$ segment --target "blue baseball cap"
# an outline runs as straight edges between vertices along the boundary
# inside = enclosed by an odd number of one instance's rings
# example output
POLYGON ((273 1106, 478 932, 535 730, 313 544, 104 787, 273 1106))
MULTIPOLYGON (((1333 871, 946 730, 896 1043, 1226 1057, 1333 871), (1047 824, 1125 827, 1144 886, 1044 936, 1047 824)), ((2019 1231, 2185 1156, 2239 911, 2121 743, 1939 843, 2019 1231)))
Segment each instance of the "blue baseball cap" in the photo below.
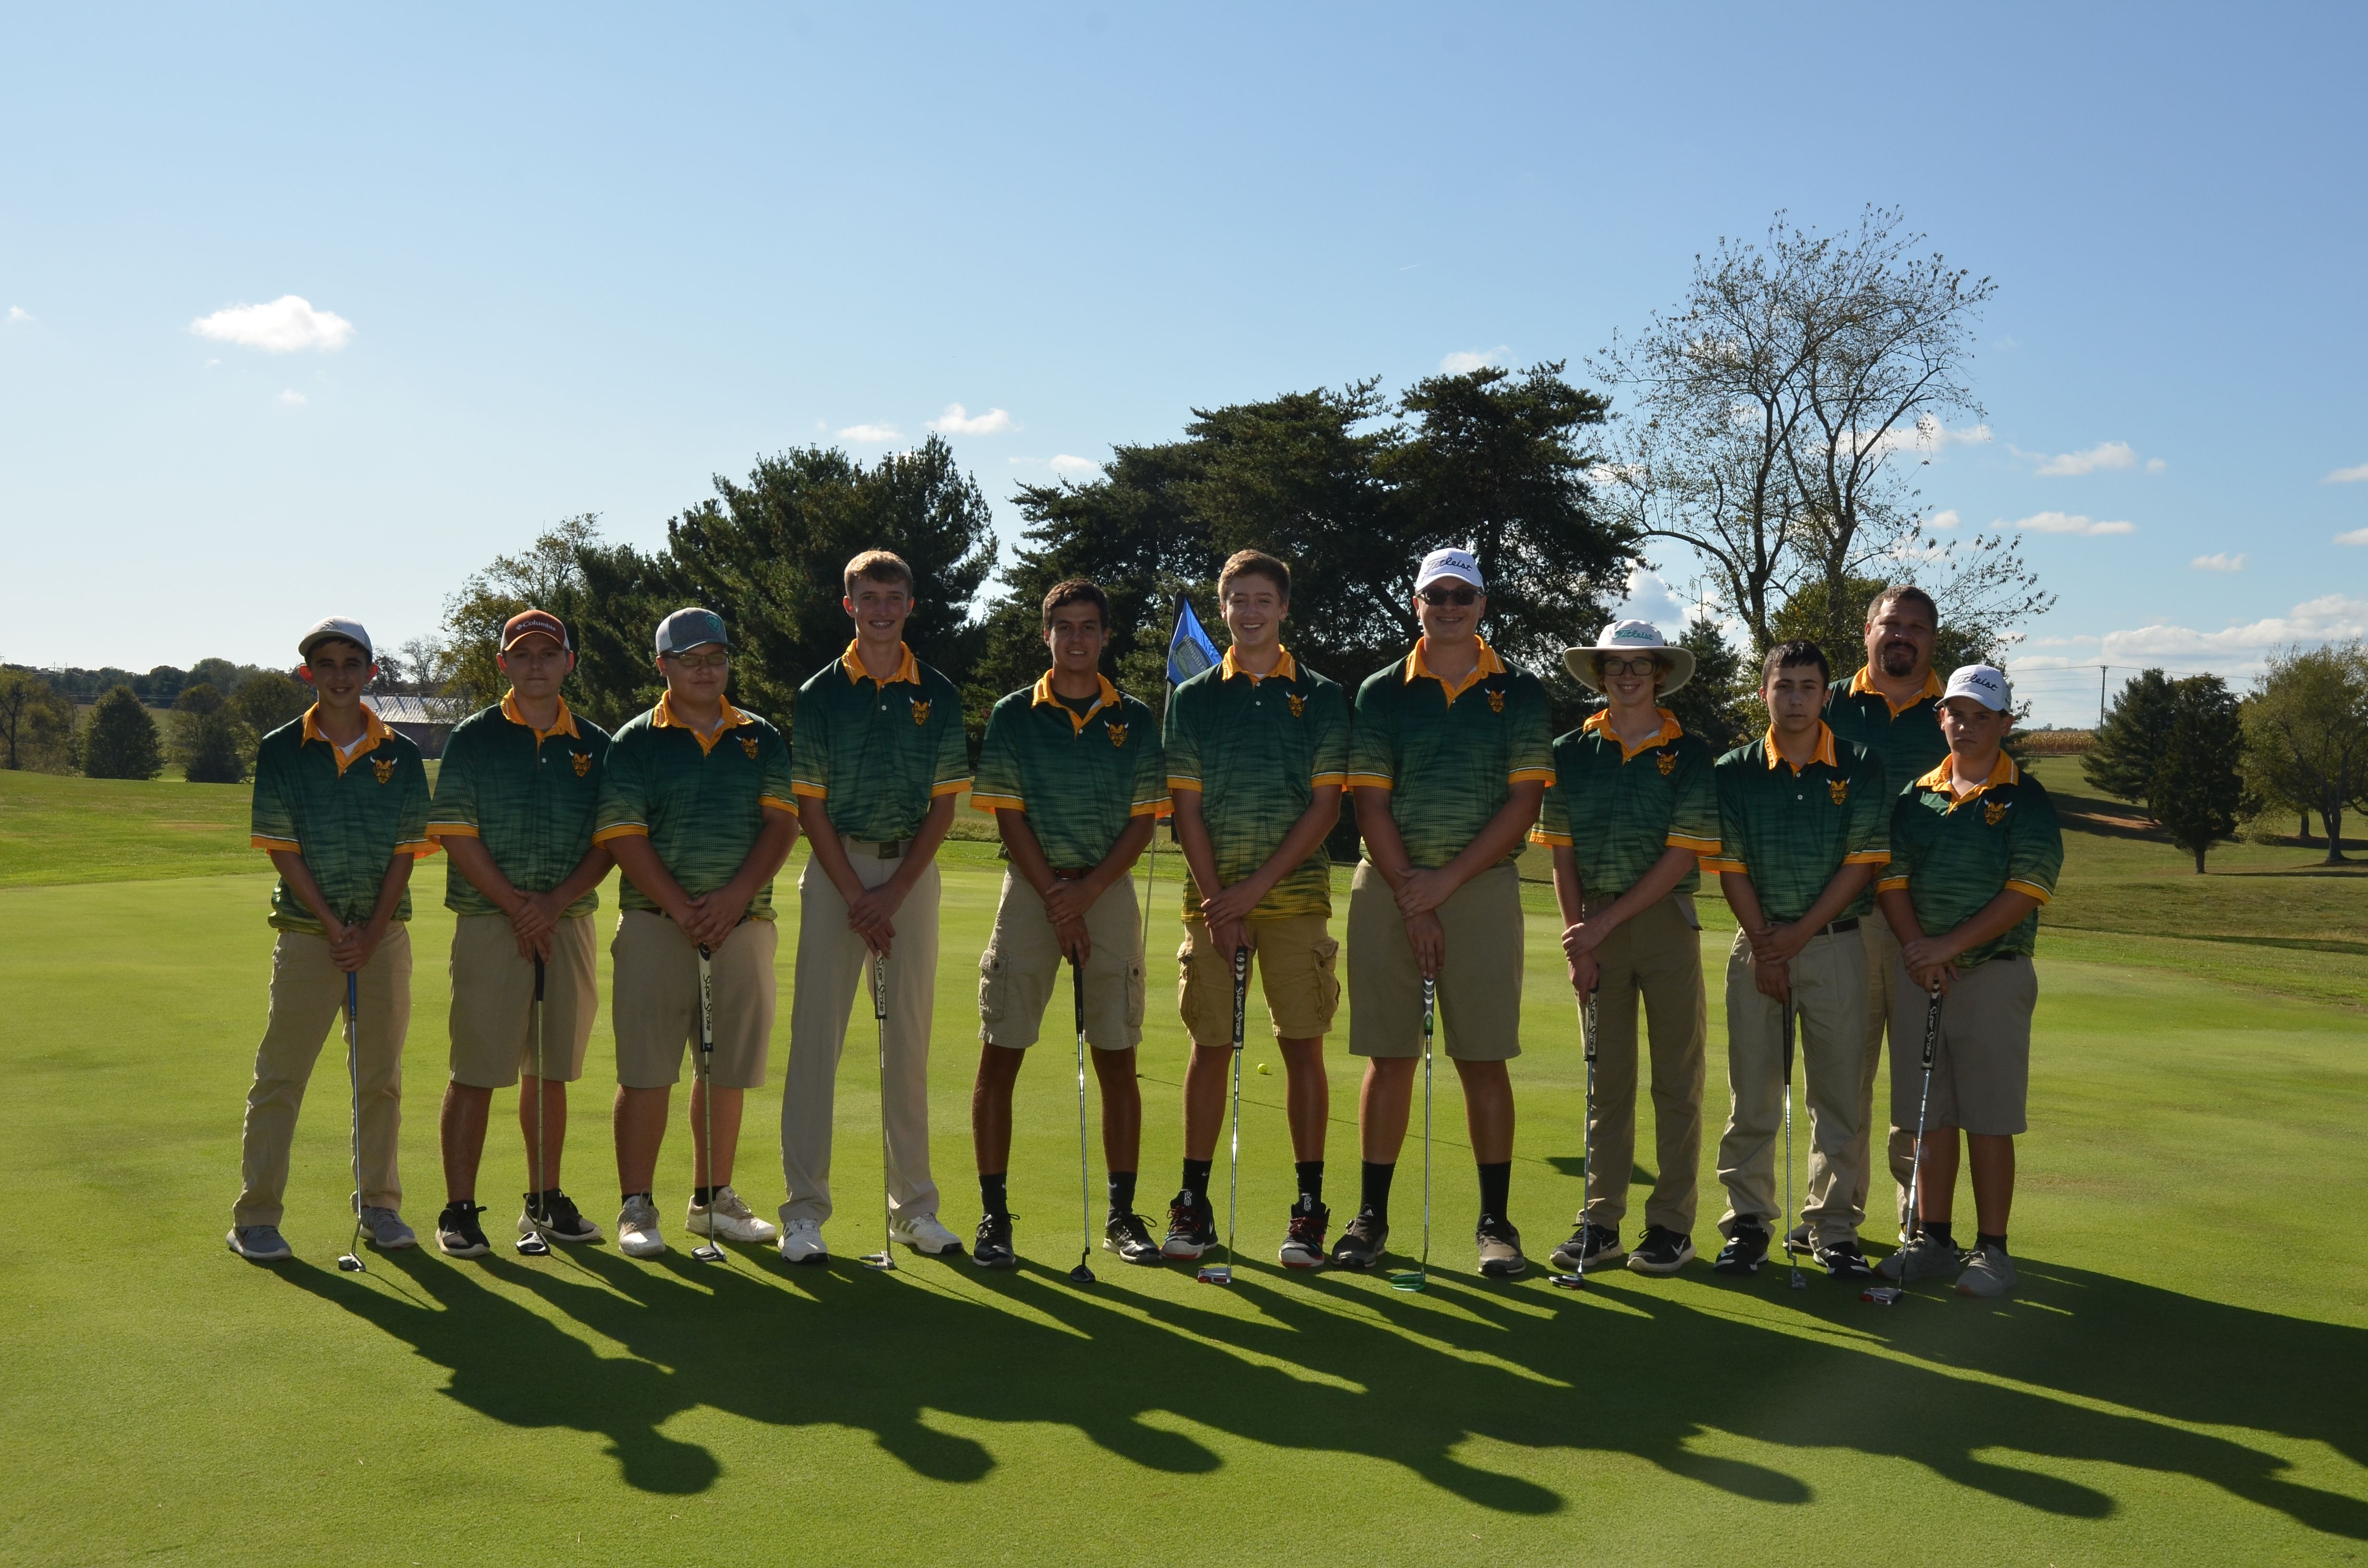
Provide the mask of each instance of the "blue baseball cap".
POLYGON ((679 609, 665 618, 658 625, 655 634, 655 651, 661 656, 673 655, 704 644, 719 644, 728 649, 732 646, 722 618, 712 610, 693 607, 679 609))

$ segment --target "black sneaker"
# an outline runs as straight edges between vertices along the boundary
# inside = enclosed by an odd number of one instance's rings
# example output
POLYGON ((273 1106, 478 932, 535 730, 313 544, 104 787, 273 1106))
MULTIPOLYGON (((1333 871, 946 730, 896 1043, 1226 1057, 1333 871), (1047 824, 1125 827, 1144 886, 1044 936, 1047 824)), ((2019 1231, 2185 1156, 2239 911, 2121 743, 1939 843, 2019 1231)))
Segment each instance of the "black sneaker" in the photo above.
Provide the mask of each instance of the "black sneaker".
POLYGON ((1126 1263, 1137 1265, 1157 1265, 1162 1259, 1161 1250, 1152 1238, 1145 1221, 1138 1213, 1111 1210, 1107 1217, 1104 1245, 1106 1249, 1115 1253, 1126 1263))
POLYGON ((537 1233, 552 1241, 578 1244, 602 1240, 604 1234, 599 1226, 581 1214, 574 1201, 563 1191, 554 1192, 546 1206, 541 1194, 526 1193, 518 1228, 520 1236, 537 1233))
POLYGON ((1570 1238, 1555 1249, 1550 1257, 1556 1267, 1567 1270, 1594 1269, 1618 1263, 1627 1256, 1626 1250, 1619 1241, 1616 1230, 1608 1226, 1582 1222, 1574 1231, 1570 1238))
POLYGON ((1213 1208, 1207 1199, 1183 1188, 1171 1203, 1168 1230, 1161 1252, 1166 1258, 1180 1261, 1195 1260, 1217 1243, 1213 1223, 1213 1208))
POLYGON ((1648 1226, 1638 1246, 1626 1259, 1626 1267, 1634 1271, 1649 1275, 1674 1275, 1695 1257, 1695 1252, 1690 1237, 1659 1226, 1648 1226))
POLYGON ((1478 1271, 1485 1277, 1506 1278, 1517 1277, 1526 1271, 1527 1262, 1521 1251, 1518 1230, 1501 1216, 1483 1215, 1474 1233, 1478 1250, 1478 1271))
POLYGON ((1286 1237, 1280 1250, 1279 1259, 1286 1267, 1311 1268, 1321 1266, 1326 1258, 1326 1238, 1329 1219, 1329 1208, 1318 1202, 1311 1212, 1295 1200, 1292 1208, 1286 1237))
POLYGON ((460 1258, 472 1258, 487 1255, 492 1248, 476 1216, 485 1211, 484 1206, 469 1202, 449 1203, 439 1214, 437 1223, 437 1238, 439 1248, 448 1256, 460 1258))
POLYGON ((983 1215, 976 1227, 971 1255, 973 1265, 983 1268, 1009 1268, 1016 1266, 1017 1258, 1012 1244, 1014 1215, 1007 1213, 983 1215))
POLYGON ((1755 1274, 1766 1259, 1771 1244, 1771 1234, 1756 1221, 1748 1217, 1736 1220, 1734 1231, 1713 1264, 1713 1271, 1725 1274, 1748 1276, 1755 1274))
POLYGON ((1382 1259, 1389 1232, 1387 1223, 1370 1210, 1361 1210, 1350 1222, 1331 1250, 1330 1261, 1336 1267, 1360 1270, 1372 1268, 1382 1259))
POLYGON ((1860 1245, 1853 1240, 1815 1248, 1815 1257, 1831 1278, 1852 1278, 1872 1277, 1873 1269, 1860 1245))

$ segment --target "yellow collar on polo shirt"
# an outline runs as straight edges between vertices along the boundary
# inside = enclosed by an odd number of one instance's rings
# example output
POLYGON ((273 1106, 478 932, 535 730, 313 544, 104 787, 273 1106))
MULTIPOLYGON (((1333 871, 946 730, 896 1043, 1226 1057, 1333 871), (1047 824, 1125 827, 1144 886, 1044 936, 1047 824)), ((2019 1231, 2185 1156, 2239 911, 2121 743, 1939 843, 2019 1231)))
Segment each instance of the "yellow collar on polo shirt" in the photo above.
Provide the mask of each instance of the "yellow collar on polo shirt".
POLYGON ((1235 660, 1235 648, 1229 645, 1223 657, 1221 679, 1229 680, 1238 676, 1249 677, 1254 684, 1265 678, 1295 679, 1297 673, 1294 660, 1286 648, 1279 649, 1279 657, 1274 668, 1262 675, 1239 667, 1235 660))
POLYGON ((1918 788, 1949 792, 1952 798, 1950 809, 1952 812, 1957 806, 1978 798, 1994 787, 2019 782, 2020 771, 2012 757, 2001 750, 1987 778, 1973 790, 1961 795, 1955 794, 1952 774, 1952 757, 1946 757, 1931 770, 1916 781, 1918 788))
POLYGON ((1928 671, 1927 680, 1921 689, 1904 702, 1896 701, 1878 690, 1869 678, 1871 665, 1863 666, 1853 676, 1847 693, 1852 697, 1872 693, 1883 697, 1893 717, 1924 700, 1941 698, 1944 688, 1936 673, 1928 671))
MULTIPOLYGON (((1810 762, 1839 768, 1834 735, 1828 725, 1821 721, 1818 725, 1818 742, 1810 762)), ((1763 738, 1767 769, 1773 771, 1781 762, 1789 765, 1789 759, 1782 756, 1778 748, 1776 733, 1771 725, 1763 738)), ((1807 764, 1793 766, 1796 776, 1803 771, 1807 764)))
POLYGON ((318 727, 316 720, 319 705, 317 701, 305 711, 302 720, 302 736, 305 741, 319 740, 329 746, 335 758, 337 774, 341 777, 353 761, 377 748, 393 732, 366 703, 359 705, 364 721, 364 736, 349 754, 328 737, 318 727))
POLYGON ((1484 639, 1477 639, 1479 653, 1474 667, 1461 682, 1452 685, 1429 668, 1424 657, 1422 640, 1418 639, 1405 662, 1404 682, 1410 684, 1418 678, 1430 678, 1440 681, 1450 706, 1460 696, 1485 678, 1505 673, 1505 667, 1484 639))
POLYGON ((1682 737, 1684 732, 1680 723, 1670 710, 1664 708, 1656 708, 1663 722, 1660 730, 1634 748, 1610 726, 1610 709, 1606 707, 1590 715, 1582 726, 1582 732, 1592 731, 1614 741, 1622 746, 1623 764, 1641 753, 1682 737))
MULTIPOLYGON (((895 672, 882 685, 904 682, 920 685, 916 660, 908 644, 900 642, 901 660, 895 672)), ((852 685, 871 676, 860 658, 859 649, 860 640, 850 640, 839 661, 852 685)))
POLYGON ((712 734, 703 733, 696 726, 677 716, 672 710, 669 692, 662 694, 654 710, 653 728, 680 728, 692 734, 701 747, 703 756, 709 753, 724 733, 733 728, 749 722, 748 716, 736 710, 726 699, 718 698, 722 719, 712 734))
MULTIPOLYGON (((565 700, 563 697, 558 699, 557 722, 549 730, 534 730, 538 744, 555 734, 564 733, 571 738, 580 738, 580 734, 565 700)), ((516 703, 513 691, 506 694, 500 706, 505 720, 523 727, 533 728, 522 715, 516 703)))
POLYGON ((1049 669, 1033 686, 1031 708, 1050 704, 1060 708, 1073 723, 1073 733, 1081 732, 1092 716, 1105 707, 1114 705, 1119 701, 1120 694, 1112 683, 1097 672, 1099 692, 1093 705, 1081 714, 1053 692, 1052 673, 1049 669))

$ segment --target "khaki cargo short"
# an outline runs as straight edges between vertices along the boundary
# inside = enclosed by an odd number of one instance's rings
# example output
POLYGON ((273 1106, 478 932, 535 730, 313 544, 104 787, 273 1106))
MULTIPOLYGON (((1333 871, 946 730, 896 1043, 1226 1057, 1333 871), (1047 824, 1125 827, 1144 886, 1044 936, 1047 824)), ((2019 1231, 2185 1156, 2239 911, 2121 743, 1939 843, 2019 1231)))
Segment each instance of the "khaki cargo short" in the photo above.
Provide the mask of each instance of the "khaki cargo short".
MULTIPOLYGON (((631 909, 621 913, 611 949, 614 974, 612 1002, 620 1085, 636 1088, 670 1086, 679 1081, 686 1051, 697 1051, 700 1013, 697 948, 670 919, 655 913, 631 909)), ((776 1002, 775 957, 779 933, 772 919, 745 920, 712 955, 712 1081, 717 1087, 753 1089, 765 1084, 776 1002)))
MULTIPOLYGON (((1314 914, 1250 920, 1246 926, 1253 950, 1252 966, 1259 979, 1277 1039, 1305 1040, 1323 1037, 1332 1027, 1341 993, 1338 971, 1338 942, 1330 937, 1326 915, 1314 914)), ((1228 1049, 1232 1042, 1233 989, 1232 955, 1215 949, 1204 921, 1188 916, 1178 954, 1178 1008, 1194 1046, 1228 1049)))
MULTIPOLYGON (((1061 1001, 1056 1036, 1074 1039, 1074 1001, 1066 963, 1041 895, 1007 869, 989 943, 980 961, 980 1040, 995 1046, 1023 1051, 1036 1042, 1056 990, 1061 1001)), ((1086 923, 1090 952, 1084 968, 1087 1040, 1098 1051, 1126 1051, 1139 1045, 1145 1011, 1145 978, 1138 902, 1130 880, 1122 880, 1104 892, 1087 911, 1086 923)))
MULTIPOLYGON (((1464 884, 1436 911, 1445 934, 1445 958, 1437 986, 1439 1026, 1450 1058, 1473 1062, 1509 1060, 1520 1055, 1519 1028, 1524 960, 1524 933, 1517 869, 1508 864, 1487 869, 1464 884)), ((1421 979, 1393 892, 1369 861, 1360 861, 1352 878, 1349 926, 1349 1051, 1354 1055, 1390 1058, 1418 1057, 1421 1052, 1421 979)))
POLYGON ((451 991, 450 1023, 451 1081, 472 1087, 495 1088, 515 1085, 521 1074, 571 1083, 581 1077, 598 1003, 594 919, 590 915, 561 919, 553 932, 552 954, 546 962, 541 1062, 537 1058, 533 1009, 534 963, 519 954, 509 917, 500 915, 461 915, 457 917, 450 961, 451 991))
MULTIPOLYGON (((2026 1131, 2031 1027, 2036 999, 2036 976, 2030 958, 2017 955, 1995 958, 1969 970, 1958 970, 1942 1002, 1925 1125, 1987 1135, 2016 1135, 2026 1131)), ((1922 1087, 1921 1052, 1929 999, 1899 965, 1895 971, 1892 1017, 1891 1121, 1910 1132, 1918 1126, 1918 1099, 1922 1087)))

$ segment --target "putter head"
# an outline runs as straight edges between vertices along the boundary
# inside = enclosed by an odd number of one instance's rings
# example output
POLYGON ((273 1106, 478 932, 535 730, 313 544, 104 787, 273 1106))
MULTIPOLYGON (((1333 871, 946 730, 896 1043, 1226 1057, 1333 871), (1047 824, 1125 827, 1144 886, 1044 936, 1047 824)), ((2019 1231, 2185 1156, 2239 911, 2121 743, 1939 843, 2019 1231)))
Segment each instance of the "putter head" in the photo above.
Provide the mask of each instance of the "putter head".
POLYGON ((711 1242, 693 1248, 690 1255, 693 1259, 704 1263, 712 1263, 723 1261, 725 1255, 720 1246, 711 1242))
POLYGON ((1427 1289, 1427 1270, 1419 1270, 1394 1273, 1389 1277, 1389 1284, 1395 1290, 1406 1292, 1421 1292, 1427 1289))
POLYGON ((363 1261, 355 1254, 349 1253, 337 1256, 336 1265, 340 1271, 356 1273, 366 1272, 363 1261))
POLYGON ((1895 1285, 1879 1285, 1866 1288, 1861 1293, 1861 1301, 1878 1305, 1892 1306, 1897 1304, 1902 1292, 1902 1287, 1895 1285))
POLYGON ((894 1270, 897 1267, 892 1254, 883 1248, 881 1252, 863 1256, 860 1260, 866 1268, 876 1270, 894 1270))
POLYGON ((537 1233, 519 1237, 515 1244, 516 1249, 520 1255, 529 1256, 545 1256, 550 1253, 550 1245, 541 1233, 537 1233))
POLYGON ((1230 1264, 1201 1265, 1197 1272, 1197 1278, 1200 1283, 1220 1286, 1230 1286, 1233 1282, 1233 1273, 1230 1264))
POLYGON ((1790 1275, 1790 1288, 1796 1290, 1805 1290, 1808 1287, 1807 1280, 1799 1267, 1796 1265, 1792 1267, 1790 1275))
POLYGON ((1550 1284, 1555 1287, 1575 1291, 1585 1289, 1586 1280, 1583 1275, 1577 1273, 1554 1273, 1548 1277, 1550 1284))
POLYGON ((1081 1285, 1095 1283, 1096 1277, 1083 1260, 1070 1271, 1067 1277, 1073 1284, 1081 1285))

